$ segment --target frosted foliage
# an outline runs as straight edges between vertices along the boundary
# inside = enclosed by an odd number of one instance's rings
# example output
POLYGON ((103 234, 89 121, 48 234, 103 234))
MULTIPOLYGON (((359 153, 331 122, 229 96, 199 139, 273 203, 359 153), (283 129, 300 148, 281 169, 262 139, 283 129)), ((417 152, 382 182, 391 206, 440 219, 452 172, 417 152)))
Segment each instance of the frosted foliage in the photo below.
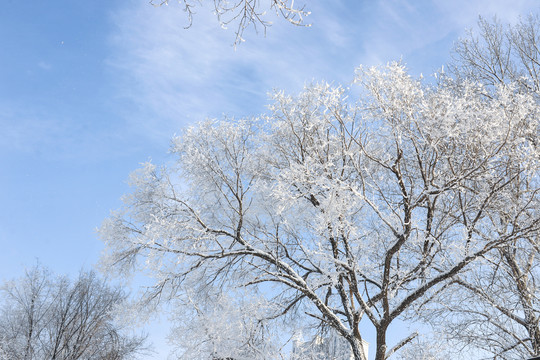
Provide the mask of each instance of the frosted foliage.
POLYGON ((444 294, 425 309, 433 316, 432 322, 440 326, 451 341, 458 341, 462 348, 471 348, 486 354, 484 358, 492 358, 496 356, 502 356, 506 359, 520 360, 535 355, 535 336, 538 326, 538 315, 534 315, 540 308, 539 288, 536 281, 540 276, 540 254, 525 238, 506 246, 487 257, 477 265, 476 272, 460 275, 448 292, 444 294))
MULTIPOLYGON (((365 317, 377 334, 376 359, 381 360, 399 350, 386 345, 386 331, 394 319, 413 314, 414 309, 481 258, 514 240, 538 235, 538 151, 531 139, 538 136, 538 107, 533 98, 515 91, 511 85, 501 87, 489 98, 478 84, 445 81, 432 87, 410 77, 403 65, 394 63, 382 68, 358 68, 355 81, 362 95, 357 102, 349 98, 349 89, 323 84, 310 85, 296 97, 276 92, 268 114, 255 119, 206 121, 188 129, 173 140, 172 152, 177 160, 175 165, 163 169, 147 163, 130 178, 135 191, 125 198, 125 207, 105 221, 100 234, 108 246, 102 261, 107 268, 127 272, 142 268, 157 280, 147 299, 175 300, 189 289, 199 302, 184 302, 183 308, 193 312, 197 303, 218 296, 222 305, 222 295, 238 289, 260 295, 273 306, 259 314, 244 303, 235 317, 246 320, 249 310, 261 315, 256 326, 269 329, 276 319, 286 319, 282 333, 294 334, 293 326, 327 326, 348 342, 355 360, 362 359, 360 321, 365 317), (516 196, 517 183, 525 184, 516 196)), ((229 307, 224 307, 218 323, 214 307, 200 307, 196 319, 213 340, 203 344, 208 354, 216 340, 229 350, 258 328, 250 322, 242 323, 243 330, 235 330, 229 307)), ((257 347, 257 358, 276 358, 275 348, 257 347)), ((197 340, 175 337, 181 343, 197 340)), ((235 353, 237 357, 250 357, 245 353, 235 353)), ((287 341, 283 335, 275 341, 287 341)), ((403 346, 414 337, 404 339, 403 346)))
POLYGON ((448 344, 444 342, 443 338, 439 336, 431 336, 426 338, 416 339, 405 347, 402 350, 396 358, 400 360, 443 360, 455 357, 449 353, 448 344))
MULTIPOLYGON (((501 106, 492 108, 490 112, 478 111, 475 117, 460 119, 457 135, 449 139, 450 150, 461 149, 460 156, 464 163, 473 163, 474 158, 490 152, 498 154, 480 189, 487 192, 491 184, 502 184, 507 189, 493 196, 490 218, 494 237, 525 225, 530 220, 538 219, 538 161, 540 157, 539 122, 529 110, 539 102, 538 47, 540 24, 538 15, 531 15, 518 20, 514 25, 501 24, 495 17, 491 20, 479 18, 477 31, 467 33, 465 37, 456 42, 453 61, 449 67, 458 84, 452 87, 469 89, 461 92, 474 100, 478 91, 488 99, 498 99, 501 106), (479 145, 462 148, 462 137, 476 136, 479 145), (499 147, 501 132, 492 130, 492 124, 501 129, 506 128, 505 149, 499 147), (481 83, 474 92, 472 85, 462 86, 471 80, 481 83), (485 145, 485 140, 494 145, 485 145)), ((520 360, 540 355, 540 315, 539 292, 540 268, 538 232, 532 229, 507 242, 488 254, 469 271, 456 276, 448 287, 448 291, 437 294, 425 307, 424 316, 444 333, 456 349, 470 350, 476 358, 520 360)), ((454 129, 454 121, 450 118, 445 128, 454 129)), ((491 224, 485 222, 484 229, 491 224)))
POLYGON ((8 354, 6 350, 3 348, 7 348, 7 346, 4 342, 6 341, 2 339, 0 339, 0 360, 9 360, 8 354))
MULTIPOLYGON (((252 27, 257 32, 261 27, 266 34, 266 28, 272 25, 271 19, 276 18, 281 18, 290 23, 297 26, 310 26, 310 24, 304 23, 304 19, 310 14, 302 4, 296 3, 292 0, 272 0, 263 2, 255 0, 216 0, 210 1, 182 0, 178 0, 178 4, 182 7, 188 18, 188 28, 192 23, 194 15, 198 12, 199 7, 203 8, 205 3, 213 3, 210 6, 219 23, 224 30, 231 25, 236 28, 236 38, 234 42, 235 46, 244 41, 243 34, 246 29, 252 27)), ((150 3, 156 6, 168 5, 174 1, 164 0, 151 0, 150 3)))
POLYGON ((278 358, 278 349, 275 345, 277 336, 264 320, 272 310, 272 306, 263 299, 251 296, 240 291, 233 294, 222 294, 212 297, 211 302, 207 303, 195 300, 188 295, 187 304, 191 305, 191 311, 185 311, 185 305, 174 317, 176 325, 171 335, 178 345, 177 355, 182 359, 205 360, 211 358, 225 359, 230 358, 239 360, 260 359, 271 359, 278 358))

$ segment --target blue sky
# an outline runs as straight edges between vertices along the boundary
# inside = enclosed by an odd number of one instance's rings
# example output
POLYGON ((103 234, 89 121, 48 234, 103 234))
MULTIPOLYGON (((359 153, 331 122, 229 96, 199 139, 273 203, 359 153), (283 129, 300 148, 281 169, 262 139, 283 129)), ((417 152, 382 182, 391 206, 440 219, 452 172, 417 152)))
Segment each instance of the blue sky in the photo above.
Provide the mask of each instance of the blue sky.
MULTIPOLYGON (((150 158, 157 163, 171 160, 167 154, 170 138, 184 127, 209 117, 242 117, 264 113, 268 92, 275 88, 297 93, 306 83, 323 80, 348 85, 352 79, 355 66, 375 65, 401 59, 414 74, 431 74, 450 59, 452 44, 467 28, 474 27, 479 15, 490 17, 495 14, 505 23, 538 10, 538 2, 533 0, 377 1, 309 1, 309 28, 296 27, 277 19, 265 36, 249 31, 245 34, 246 42, 234 50, 234 26, 222 30, 208 7, 198 9, 192 27, 186 30, 186 16, 173 0, 169 6, 154 8, 146 0, 76 1, 7 0, 0 11, 0 122, 2 133, 0 144, 0 281, 19 276, 38 259, 57 273, 75 274, 81 267, 90 268, 97 262, 102 246, 94 231, 111 210, 120 207, 120 197, 129 191, 125 181, 131 171, 150 158)), ((161 347, 163 331, 152 339, 161 347)))

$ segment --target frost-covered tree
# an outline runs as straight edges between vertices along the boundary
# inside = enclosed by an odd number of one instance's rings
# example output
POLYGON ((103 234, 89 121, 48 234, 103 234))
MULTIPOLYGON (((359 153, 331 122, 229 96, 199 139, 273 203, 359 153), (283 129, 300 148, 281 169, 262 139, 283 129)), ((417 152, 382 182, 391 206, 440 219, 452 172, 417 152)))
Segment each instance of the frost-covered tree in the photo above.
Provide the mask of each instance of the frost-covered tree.
MULTIPOLYGON (((141 301, 179 301, 207 318, 196 328, 202 344, 190 343, 192 353, 212 355, 208 344, 216 339, 207 322, 224 320, 231 305, 194 308, 185 297, 196 298, 204 304, 240 291, 262 298, 246 308, 239 318, 249 320, 238 325, 240 338, 235 345, 243 354, 258 353, 260 359, 275 359, 297 330, 325 325, 348 342, 354 360, 363 360, 362 331, 374 331, 377 343, 372 345, 376 360, 385 360, 416 338, 416 332, 389 344, 386 334, 396 320, 405 317, 479 260, 517 240, 536 236, 540 223, 538 214, 539 154, 529 139, 538 129, 539 109, 533 97, 500 85, 489 98, 480 84, 446 82, 434 87, 410 77, 402 65, 393 63, 384 68, 358 69, 356 80, 361 95, 358 101, 351 100, 347 89, 323 84, 308 87, 296 97, 276 93, 268 115, 256 119, 207 121, 186 130, 172 141, 176 164, 160 168, 148 162, 131 176, 132 193, 124 198, 125 206, 106 220, 99 231, 107 246, 103 261, 105 269, 129 272, 145 269, 157 282, 141 301), (516 176, 531 184, 510 207, 516 176), (509 167, 509 159, 519 159, 519 166, 509 167), (370 329, 360 326, 361 319, 372 325, 370 329)), ((220 357, 238 356, 220 353, 220 357)))
MULTIPOLYGON (((535 356, 537 344, 538 312, 540 308, 538 285, 533 280, 538 279, 538 262, 531 260, 539 254, 529 251, 530 245, 523 243, 527 240, 520 240, 487 255, 475 266, 474 270, 455 278, 451 286, 441 293, 438 301, 426 306, 431 322, 441 328, 450 340, 466 346, 466 350, 476 352, 477 358, 488 359, 526 359, 535 356), (522 295, 532 293, 528 299, 522 295)), ((456 348, 461 350, 462 346, 456 348)))
POLYGON ((114 323, 112 311, 126 299, 126 295, 121 289, 111 287, 97 277, 94 272, 81 273, 76 281, 72 281, 64 277, 56 277, 38 265, 27 273, 23 278, 5 283, 0 289, 0 358, 4 355, 6 359, 15 360, 49 359, 68 360, 86 359, 91 360, 118 360, 131 359, 144 348, 144 338, 129 335, 121 327, 114 323))
MULTIPOLYGON (((473 271, 456 279, 447 292, 441 294, 441 309, 432 313, 432 319, 454 339, 470 347, 484 349, 492 358, 521 359, 540 354, 540 262, 540 239, 536 231, 506 243, 496 251, 486 255, 473 271)), ((503 25, 495 19, 491 22, 480 18, 477 32, 471 32, 456 44, 454 61, 449 68, 460 81, 476 81, 485 85, 486 96, 494 96, 497 86, 513 83, 516 91, 531 95, 538 104, 540 97, 539 57, 540 29, 540 18, 531 15, 514 25, 503 25)), ((538 178, 526 176, 523 168, 528 166, 518 151, 507 153, 505 162, 498 169, 501 178, 507 179, 509 191, 496 216, 502 225, 512 226, 509 220, 513 217, 509 209, 515 209, 531 199, 531 194, 538 192, 538 178)), ((538 154, 539 144, 539 129, 538 120, 528 123, 529 130, 522 141, 538 154)), ((530 217, 538 217, 538 210, 528 212, 530 217)))
POLYGON ((478 27, 477 31, 469 30, 466 36, 457 41, 453 53, 453 61, 449 65, 451 73, 458 78, 473 80, 488 87, 504 83, 513 83, 519 85, 520 90, 534 94, 538 97, 540 93, 540 17, 532 14, 525 18, 521 18, 515 25, 503 24, 495 18, 491 21, 481 17, 478 22, 478 27))
POLYGON ((272 312, 273 306, 262 297, 251 294, 247 291, 237 291, 226 294, 215 292, 211 295, 205 292, 205 296, 191 292, 184 295, 184 304, 176 300, 173 319, 174 327, 171 336, 180 345, 176 351, 179 358, 196 360, 221 359, 247 360, 254 359, 264 359, 270 356, 277 358, 280 352, 277 339, 279 334, 275 331, 279 328, 268 319, 272 312))
MULTIPOLYGON (((254 0, 215 0, 211 1, 189 0, 177 0, 178 4, 182 7, 188 18, 188 28, 192 23, 196 8, 201 7, 207 3, 212 3, 213 10, 221 26, 225 28, 231 25, 236 26, 236 36, 235 45, 243 41, 242 35, 247 28, 252 27, 256 32, 260 26, 265 33, 267 28, 272 25, 272 21, 268 20, 268 12, 273 13, 277 16, 294 25, 301 26, 310 26, 304 23, 304 18, 310 14, 303 5, 294 4, 294 0, 270 0, 266 1, 254 0)), ((167 0, 151 0, 150 3, 157 6, 168 5, 174 1, 167 0)))

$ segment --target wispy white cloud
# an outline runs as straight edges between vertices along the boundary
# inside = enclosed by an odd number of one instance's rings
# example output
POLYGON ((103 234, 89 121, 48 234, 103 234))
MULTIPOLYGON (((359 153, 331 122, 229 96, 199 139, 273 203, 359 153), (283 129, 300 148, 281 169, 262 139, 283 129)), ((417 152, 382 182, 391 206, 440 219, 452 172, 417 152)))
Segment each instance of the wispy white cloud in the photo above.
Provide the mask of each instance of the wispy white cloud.
POLYGON ((102 128, 90 128, 81 115, 72 114, 68 116, 44 109, 25 108, 19 105, 0 102, 0 120, 3 137, 0 143, 0 152, 4 155, 8 154, 38 157, 48 161, 69 160, 75 160, 79 163, 88 162, 98 162, 116 156, 123 156, 135 150, 133 146, 126 147, 125 128, 120 131, 113 131, 112 127, 102 128))
POLYGON ((233 50, 234 31, 220 29, 214 16, 206 9, 199 9, 192 28, 185 30, 185 15, 174 6, 155 8, 142 4, 113 14, 117 30, 111 39, 115 51, 108 63, 119 72, 121 94, 142 108, 145 116, 154 115, 153 120, 139 119, 136 123, 150 132, 170 131, 192 121, 225 114, 242 116, 263 112, 268 92, 275 88, 283 88, 296 91, 306 82, 316 79, 328 78, 334 80, 351 79, 355 60, 349 57, 351 36, 349 31, 337 21, 332 21, 331 16, 324 17, 324 27, 302 28, 278 21, 270 28, 266 37, 252 33, 246 34, 247 42, 233 50))
POLYGON ((495 16, 505 23, 512 23, 517 21, 520 16, 526 16, 531 13, 538 11, 538 2, 529 0, 515 0, 511 1, 505 0, 479 0, 475 1, 461 0, 455 1, 435 1, 434 4, 440 14, 447 17, 454 27, 461 29, 474 27, 477 21, 479 16, 490 18, 495 16))
POLYGON ((3 140, 0 144, 0 150, 9 150, 13 152, 26 153, 37 152, 41 148, 53 145, 62 134, 68 132, 64 125, 56 120, 46 120, 41 116, 29 110, 26 111, 18 107, 11 106, 6 104, 0 104, 0 118, 2 121, 3 140))
POLYGON ((511 21, 531 8, 530 1, 519 0, 509 3, 503 0, 470 2, 463 0, 449 2, 427 1, 404 2, 395 0, 367 2, 336 1, 329 2, 314 2, 308 4, 312 13, 306 20, 314 25, 309 28, 296 27, 277 19, 265 37, 248 32, 245 37, 248 41, 234 50, 234 25, 228 30, 221 29, 210 8, 199 8, 192 27, 186 30, 186 16, 179 6, 153 7, 143 2, 132 2, 128 8, 121 9, 110 16, 116 27, 111 37, 112 54, 108 60, 109 65, 115 70, 118 83, 118 93, 133 104, 131 111, 125 115, 131 125, 150 136, 159 138, 168 137, 186 124, 209 117, 219 117, 223 114, 238 116, 255 115, 263 111, 268 92, 275 88, 296 92, 307 82, 324 79, 344 83, 352 79, 354 67, 360 64, 375 65, 402 58, 417 72, 429 72, 439 67, 448 60, 452 42, 468 27, 474 26, 479 14, 499 13, 502 20, 511 21))
MULTIPOLYGON (((364 17, 357 19, 357 23, 350 27, 362 44, 364 52, 363 63, 373 65, 401 59, 415 68, 416 72, 428 72, 443 65, 449 59, 449 55, 453 42, 468 28, 475 27, 479 16, 490 17, 495 15, 504 22, 515 22, 519 16, 523 16, 535 10, 535 2, 524 0, 519 0, 511 2, 504 0, 488 0, 470 1, 466 0, 446 1, 420 0, 412 2, 393 0, 382 0, 369 3, 365 2, 361 7, 364 12, 364 17)), ((349 26, 352 21, 344 21, 342 26, 349 26)), ((354 9, 353 13, 358 14, 358 9, 354 9)), ((351 41, 349 45, 354 45, 351 41)))

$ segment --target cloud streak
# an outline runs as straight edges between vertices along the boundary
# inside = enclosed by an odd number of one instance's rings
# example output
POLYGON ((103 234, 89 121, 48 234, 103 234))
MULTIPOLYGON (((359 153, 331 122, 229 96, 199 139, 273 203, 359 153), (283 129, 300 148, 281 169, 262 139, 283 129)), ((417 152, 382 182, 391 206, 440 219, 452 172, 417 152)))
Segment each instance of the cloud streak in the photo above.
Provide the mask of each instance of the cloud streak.
POLYGON ((321 21, 325 27, 300 28, 278 20, 269 30, 267 37, 246 34, 247 41, 234 50, 231 45, 234 40, 234 32, 220 29, 213 14, 201 9, 194 20, 193 27, 187 30, 183 28, 185 15, 173 6, 157 8, 140 5, 119 12, 113 15, 117 31, 111 39, 115 52, 108 62, 119 74, 121 95, 141 107, 146 116, 153 114, 153 120, 139 118, 136 123, 150 132, 160 132, 158 128, 167 131, 193 121, 211 117, 220 117, 223 113, 239 116, 254 114, 264 111, 268 92, 275 88, 297 91, 307 82, 316 79, 328 78, 334 80, 351 79, 355 61, 351 56, 350 36, 340 24, 329 17, 321 21), (347 65, 341 66, 344 61, 347 65))
POLYGON ((448 60, 451 43, 466 27, 474 26, 479 14, 501 13, 502 20, 512 20, 530 8, 526 1, 513 2, 510 7, 505 1, 482 1, 472 4, 463 0, 454 2, 419 1, 412 4, 395 1, 385 1, 356 3, 343 1, 311 5, 312 15, 306 20, 314 25, 310 28, 295 27, 279 19, 269 29, 266 37, 251 32, 246 34, 247 42, 233 50, 234 30, 221 30, 215 17, 208 8, 199 8, 192 27, 186 30, 187 18, 179 6, 153 7, 139 1, 110 15, 116 29, 109 40, 113 51, 107 62, 115 72, 119 96, 132 103, 132 110, 126 114, 131 125, 151 137, 159 139, 166 138, 187 124, 210 117, 255 115, 264 111, 268 92, 275 88, 296 92, 307 82, 323 79, 346 83, 351 80, 354 67, 360 64, 375 65, 401 58, 418 72, 430 72, 448 60), (427 63, 431 63, 431 68, 418 70, 427 63), (426 59, 426 53, 438 58, 426 59))

